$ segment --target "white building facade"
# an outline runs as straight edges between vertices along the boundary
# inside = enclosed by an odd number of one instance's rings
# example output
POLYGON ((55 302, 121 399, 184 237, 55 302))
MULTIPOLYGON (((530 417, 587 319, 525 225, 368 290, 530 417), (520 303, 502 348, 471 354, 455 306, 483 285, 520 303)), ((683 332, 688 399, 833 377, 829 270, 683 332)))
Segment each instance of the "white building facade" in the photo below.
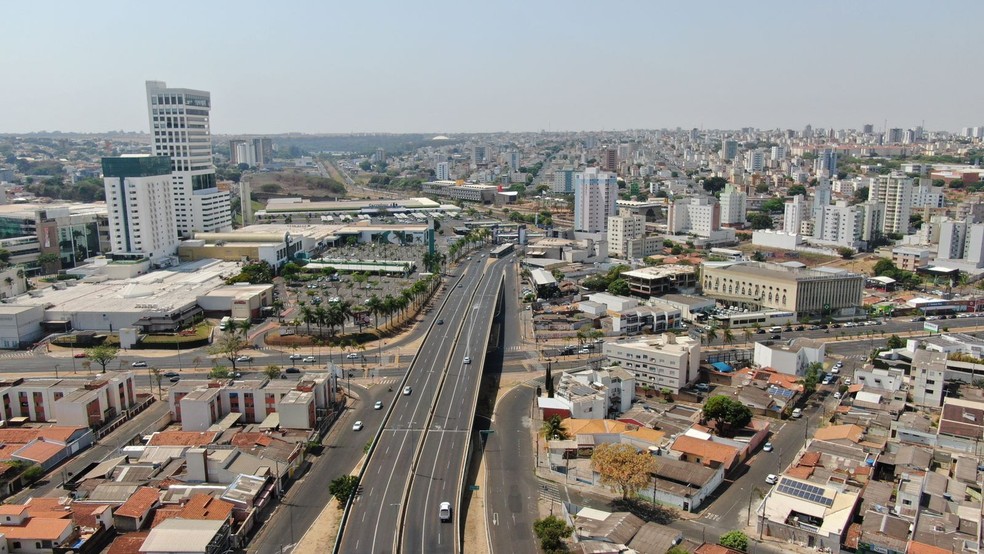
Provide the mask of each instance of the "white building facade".
POLYGON ((160 156, 170 156, 172 168, 171 176, 173 203, 178 234, 188 236, 195 231, 223 231, 232 229, 230 194, 218 188, 212 158, 212 147, 210 131, 210 92, 179 88, 169 88, 162 81, 147 81, 146 85, 151 134, 153 139, 153 154, 160 156))
POLYGON ((618 194, 617 178, 615 173, 602 171, 598 168, 592 167, 573 174, 573 183, 575 198, 574 221, 574 230, 593 233, 605 231, 608 217, 616 213, 616 202, 618 194))
POLYGON ((720 194, 720 223, 723 225, 740 225, 745 223, 747 219, 747 195, 739 190, 732 184, 728 183, 720 194))
POLYGON ((698 378, 700 354, 700 343, 692 338, 667 334, 663 334, 637 341, 627 342, 608 342, 604 344, 603 353, 610 363, 617 364, 635 376, 636 383, 650 386, 659 389, 666 388, 676 393, 698 378))
POLYGON ((112 250, 113 257, 128 258, 148 258, 154 263, 161 263, 174 255, 179 242, 172 193, 171 160, 166 156, 127 156, 114 158, 103 158, 102 162, 112 250))

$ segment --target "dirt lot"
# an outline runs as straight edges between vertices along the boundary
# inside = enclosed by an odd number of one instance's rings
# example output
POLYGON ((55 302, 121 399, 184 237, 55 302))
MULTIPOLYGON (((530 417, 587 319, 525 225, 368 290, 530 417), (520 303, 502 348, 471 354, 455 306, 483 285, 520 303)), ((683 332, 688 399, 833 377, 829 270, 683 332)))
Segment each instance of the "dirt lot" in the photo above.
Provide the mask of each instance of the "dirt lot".
POLYGON ((769 248, 753 245, 750 243, 744 243, 734 248, 743 251, 750 257, 752 253, 759 251, 766 255, 766 262, 781 263, 789 261, 798 261, 808 266, 827 265, 831 262, 839 260, 837 257, 827 256, 819 254, 804 252, 800 252, 769 248))
POLYGON ((254 197, 258 199, 264 199, 279 197, 294 197, 298 196, 309 198, 313 201, 330 200, 345 196, 345 190, 343 185, 337 181, 319 176, 317 170, 313 168, 307 169, 299 168, 276 172, 251 174, 249 178, 254 197))

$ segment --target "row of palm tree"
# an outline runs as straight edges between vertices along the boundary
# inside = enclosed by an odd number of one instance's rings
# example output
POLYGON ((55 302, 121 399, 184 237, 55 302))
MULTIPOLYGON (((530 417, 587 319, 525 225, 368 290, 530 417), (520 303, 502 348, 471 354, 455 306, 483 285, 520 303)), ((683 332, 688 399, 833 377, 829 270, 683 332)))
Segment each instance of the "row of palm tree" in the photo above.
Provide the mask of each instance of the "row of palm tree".
POLYGON ((480 228, 472 230, 448 248, 448 255, 452 260, 456 260, 470 247, 474 245, 487 242, 491 237, 491 230, 487 228, 480 228))

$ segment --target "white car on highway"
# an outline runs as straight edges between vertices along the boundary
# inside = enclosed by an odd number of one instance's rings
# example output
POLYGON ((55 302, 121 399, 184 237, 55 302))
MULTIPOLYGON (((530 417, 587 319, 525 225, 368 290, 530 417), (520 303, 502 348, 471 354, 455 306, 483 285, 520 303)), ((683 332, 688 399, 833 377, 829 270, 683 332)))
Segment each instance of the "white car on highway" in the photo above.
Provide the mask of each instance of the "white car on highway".
POLYGON ((354 430, 352 431, 358 431, 362 430, 363 426, 363 422, 361 421, 356 421, 353 425, 352 429, 354 430))
POLYGON ((441 502, 439 506, 439 517, 442 522, 447 522, 451 521, 451 506, 450 502, 441 502))

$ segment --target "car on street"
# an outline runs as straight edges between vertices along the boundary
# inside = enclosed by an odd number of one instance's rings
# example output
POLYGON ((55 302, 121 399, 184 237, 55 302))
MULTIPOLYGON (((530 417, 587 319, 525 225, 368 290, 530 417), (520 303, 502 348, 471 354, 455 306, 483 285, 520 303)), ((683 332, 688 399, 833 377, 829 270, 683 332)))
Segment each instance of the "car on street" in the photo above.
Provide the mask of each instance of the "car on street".
POLYGON ((695 384, 694 389, 701 392, 708 392, 710 389, 709 384, 705 383, 699 383, 695 384))
POLYGON ((172 383, 176 383, 180 381, 180 376, 176 376, 169 378, 169 380, 172 383))
POLYGON ((802 409, 800 408, 795 408, 791 414, 793 418, 801 418, 802 416, 802 409))
POLYGON ((350 353, 345 357, 348 359, 357 359, 359 358, 359 354, 352 352, 354 353, 350 353))
POLYGON ((754 332, 757 334, 764 334, 766 331, 763 329, 758 329, 754 332))
POLYGON ((74 358, 86 358, 87 356, 88 355, 84 352, 79 352, 81 353, 76 353, 74 356, 74 358))
POLYGON ((131 364, 131 367, 136 368, 143 368, 148 367, 147 362, 145 361, 136 361, 131 364))
POLYGON ((232 375, 233 378, 236 379, 242 378, 242 373, 238 371, 234 371, 232 375))
POLYGON ((773 485, 777 483, 778 479, 778 477, 774 474, 768 474, 768 475, 765 480, 767 484, 773 485))
POLYGON ((807 329, 811 331, 817 330, 820 330, 820 326, 816 325, 812 325, 807 329))
POLYGON ((383 404, 382 401, 376 401, 374 405, 374 408, 375 410, 379 410, 383 408, 383 404))
POLYGON ((465 356, 463 360, 464 365, 465 364, 469 364, 471 363, 471 359, 469 356, 465 356))
POLYGON ((298 374, 302 372, 296 367, 290 367, 286 368, 285 373, 292 374, 298 374))
POLYGON ((253 360, 252 356, 246 355, 241 355, 236 358, 236 362, 252 362, 253 360))
POLYGON ((305 363, 316 363, 318 359, 314 356, 308 356, 301 360, 305 363))
POLYGON ((405 386, 403 390, 403 395, 410 395, 412 391, 412 388, 409 386, 405 386))
POLYGON ((352 429, 354 430, 352 431, 361 431, 363 428, 363 422, 361 421, 356 421, 353 425, 352 429))
POLYGON ((439 506, 439 517, 442 522, 447 522, 451 521, 451 506, 450 502, 441 502, 439 506))
POLYGON ((773 446, 771 442, 766 442, 763 447, 763 451, 765 452, 769 452, 773 451, 773 446))
POLYGON ((827 385, 831 384, 832 380, 832 376, 829 375, 824 377, 821 383, 823 385, 827 385))
POLYGON ((805 327, 801 325, 802 326, 797 326, 795 329, 795 331, 804 331, 805 329, 805 327))
POLYGON ((303 359, 303 356, 299 354, 294 353, 289 356, 288 359, 293 360, 299 360, 303 359))
POLYGON ((168 378, 179 377, 179 374, 173 371, 169 371, 164 373, 163 372, 163 376, 168 378))
POLYGON ((778 340, 782 338, 780 334, 773 334, 771 337, 771 339, 776 340, 778 340))
POLYGON ((834 398, 836 399, 840 399, 842 396, 840 392, 839 391, 835 391, 833 395, 834 398))
POLYGON ((444 320, 442 319, 438 319, 436 323, 438 324, 436 325, 442 325, 444 324, 444 320))

